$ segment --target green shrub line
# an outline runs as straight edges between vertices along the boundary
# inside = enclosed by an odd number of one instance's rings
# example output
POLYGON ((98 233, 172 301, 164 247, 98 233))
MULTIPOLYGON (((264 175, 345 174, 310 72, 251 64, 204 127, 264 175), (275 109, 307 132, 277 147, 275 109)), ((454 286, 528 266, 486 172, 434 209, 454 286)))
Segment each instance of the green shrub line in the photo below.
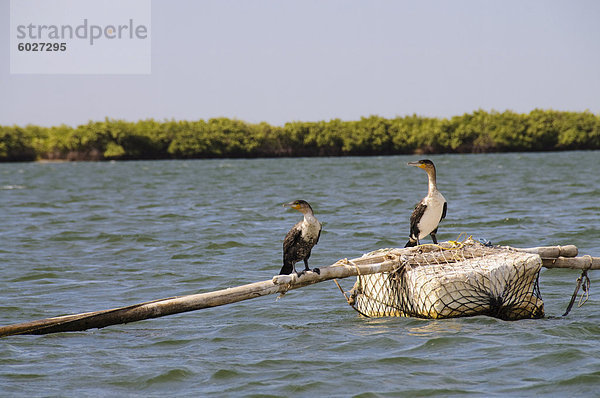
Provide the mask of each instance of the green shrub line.
POLYGON ((600 149, 600 116, 587 111, 573 112, 536 109, 527 114, 519 114, 508 110, 503 112, 481 110, 449 118, 437 118, 414 115, 392 118, 372 116, 353 121, 332 120, 312 122, 293 121, 281 126, 273 126, 265 122, 251 123, 229 118, 213 118, 208 120, 182 121, 171 120, 159 121, 150 119, 131 122, 107 118, 103 121, 94 121, 74 127, 64 125, 49 127, 33 126, 0 126, 0 161, 151 159, 282 157, 309 156, 386 155, 403 154, 452 153, 581 150, 600 149))

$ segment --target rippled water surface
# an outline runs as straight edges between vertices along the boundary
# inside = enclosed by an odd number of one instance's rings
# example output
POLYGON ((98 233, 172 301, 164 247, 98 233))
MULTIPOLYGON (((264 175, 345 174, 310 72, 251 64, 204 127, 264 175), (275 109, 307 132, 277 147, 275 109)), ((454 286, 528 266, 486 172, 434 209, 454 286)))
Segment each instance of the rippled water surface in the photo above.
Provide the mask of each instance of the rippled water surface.
MULTIPOLYGON (((323 266, 382 247, 403 246, 407 238, 409 212, 427 190, 426 174, 405 164, 417 156, 381 157, 54 163, 0 164, 0 326, 53 316, 112 308, 155 299, 215 290, 268 279, 280 270, 282 237, 301 215, 281 207, 281 203, 300 198, 310 201, 325 229, 311 257, 311 266, 323 266)), ((600 308, 596 272, 591 272, 592 294, 588 302, 562 319, 579 273, 571 270, 542 270, 540 286, 546 309, 546 319, 509 322, 483 317, 434 321, 402 318, 363 319, 348 306, 335 285, 328 282, 289 292, 283 299, 269 296, 225 306, 91 331, 40 336, 14 336, 0 339, 0 396, 8 396, 342 396, 567 396, 597 396, 600 383, 600 308)), ((600 256, 600 152, 567 152, 556 153, 431 156, 438 168, 439 187, 449 202, 448 215, 437 234, 440 240, 455 239, 462 232, 497 243, 526 247, 561 244, 577 244, 581 254, 600 256)), ((354 281, 343 280, 346 290, 354 281)))

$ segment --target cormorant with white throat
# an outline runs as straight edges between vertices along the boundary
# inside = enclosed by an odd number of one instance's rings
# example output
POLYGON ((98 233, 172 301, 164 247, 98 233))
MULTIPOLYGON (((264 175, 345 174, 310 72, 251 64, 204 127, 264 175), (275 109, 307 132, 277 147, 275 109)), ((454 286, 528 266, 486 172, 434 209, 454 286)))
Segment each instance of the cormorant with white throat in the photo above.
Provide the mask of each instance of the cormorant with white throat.
POLYGON ((447 210, 447 203, 442 194, 438 191, 436 183, 436 170, 435 166, 431 160, 426 159, 415 162, 409 162, 408 165, 421 168, 427 172, 429 183, 428 193, 416 206, 410 218, 410 229, 409 240, 404 247, 409 247, 418 245, 423 238, 430 234, 434 243, 437 244, 436 234, 438 229, 438 225, 441 220, 445 218, 447 210))
MULTIPOLYGON (((290 207, 301 212, 304 216, 303 220, 297 223, 287 234, 283 243, 283 266, 279 275, 286 275, 294 272, 299 276, 310 270, 308 263, 312 248, 318 243, 322 228, 321 224, 314 215, 313 211, 309 203, 303 200, 297 200, 283 205, 285 207, 290 207), (305 269, 299 273, 295 270, 295 264, 303 259, 305 265, 305 269)), ((312 270, 320 275, 320 270, 316 268, 312 270)))

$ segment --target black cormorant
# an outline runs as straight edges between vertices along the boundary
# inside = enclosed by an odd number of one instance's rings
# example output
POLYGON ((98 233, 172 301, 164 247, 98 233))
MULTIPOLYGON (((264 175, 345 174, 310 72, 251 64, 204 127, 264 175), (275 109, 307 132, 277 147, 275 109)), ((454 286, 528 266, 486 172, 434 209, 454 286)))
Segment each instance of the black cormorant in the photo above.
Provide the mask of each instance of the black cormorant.
MULTIPOLYGON (((314 215, 313 211, 309 203, 303 200, 297 200, 283 205, 285 207, 290 207, 301 212, 304 216, 303 220, 297 223, 287 234, 283 243, 283 266, 279 275, 286 275, 295 272, 299 276, 309 270, 308 262, 313 246, 317 244, 322 228, 320 223, 314 215), (299 273, 295 270, 295 264, 303 259, 305 265, 305 269, 299 273)), ((319 274, 320 270, 316 267, 313 271, 319 274)))
POLYGON ((421 168, 426 171, 428 175, 429 185, 428 193, 416 206, 410 218, 410 229, 409 240, 404 247, 416 246, 420 244, 420 240, 430 234, 434 243, 437 244, 436 234, 439 222, 445 218, 447 210, 447 203, 442 194, 438 191, 436 183, 436 169, 432 161, 427 159, 414 162, 409 162, 408 165, 421 168))

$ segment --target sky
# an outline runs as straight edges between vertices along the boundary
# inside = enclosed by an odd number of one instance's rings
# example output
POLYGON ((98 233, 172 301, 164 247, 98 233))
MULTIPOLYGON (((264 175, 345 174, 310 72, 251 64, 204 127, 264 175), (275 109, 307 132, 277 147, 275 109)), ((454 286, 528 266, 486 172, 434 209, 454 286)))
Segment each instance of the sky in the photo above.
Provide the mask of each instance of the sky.
POLYGON ((108 118, 134 121, 147 118, 189 120, 223 117, 282 125, 288 121, 357 120, 364 116, 377 115, 389 118, 414 114, 437 117, 451 117, 480 109, 526 113, 536 108, 600 113, 600 1, 479 0, 427 1, 357 0, 153 0, 151 4, 151 73, 140 75, 77 75, 11 74, 9 64, 10 0, 0 0, 0 125, 75 125, 108 118))

